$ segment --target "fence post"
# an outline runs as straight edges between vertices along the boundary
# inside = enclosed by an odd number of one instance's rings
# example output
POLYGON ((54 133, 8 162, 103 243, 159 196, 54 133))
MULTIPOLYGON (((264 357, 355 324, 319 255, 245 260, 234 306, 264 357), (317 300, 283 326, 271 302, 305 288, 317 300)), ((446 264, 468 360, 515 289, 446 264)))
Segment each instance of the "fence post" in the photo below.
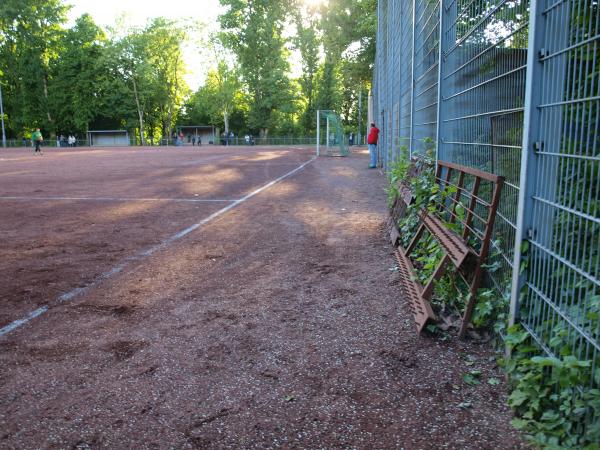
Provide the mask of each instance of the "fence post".
POLYGON ((320 110, 317 110, 317 121, 316 140, 316 156, 320 156, 320 110))
MULTIPOLYGON (((398 88, 397 77, 394 76, 387 80, 388 87, 392 94, 388 94, 387 113, 388 117, 386 131, 386 142, 385 149, 379 152, 383 162, 383 166, 386 170, 389 166, 389 162, 390 156, 394 161, 395 147, 395 129, 394 106, 399 101, 400 93, 398 88)), ((396 73, 398 48, 402 43, 397 38, 399 33, 397 20, 400 18, 400 5, 401 0, 393 0, 388 8, 388 48, 390 48, 390 55, 388 59, 388 73, 396 73)))
POLYGON ((2 144, 3 148, 7 147, 5 128, 4 115, 3 104, 2 91, 2 87, 0 82, 0 117, 2 133, 2 144))
POLYGON ((451 129, 445 122, 448 117, 448 109, 445 104, 444 97, 449 91, 449 87, 446 81, 447 75, 453 68, 452 53, 445 53, 456 40, 455 31, 455 22, 458 14, 456 2, 451 0, 440 0, 439 10, 440 9, 439 27, 440 29, 438 71, 438 116, 437 131, 436 154, 436 160, 442 160, 451 161, 452 158, 444 152, 444 139, 449 137, 451 129), (450 29, 448 24, 452 24, 450 29))
POLYGON ((435 156, 436 166, 438 161, 440 158, 440 150, 442 142, 442 137, 443 133, 442 122, 444 115, 442 98, 445 91, 443 87, 444 80, 445 56, 445 45, 446 41, 445 37, 445 11, 444 0, 440 0, 439 5, 439 18, 438 61, 438 68, 437 105, 436 143, 435 156))
POLYGON ((409 157, 412 157, 413 153, 414 125, 414 117, 415 109, 414 105, 415 71, 415 36, 416 14, 416 0, 412 0, 412 22, 411 45, 411 79, 410 83, 411 89, 411 104, 409 139, 409 157))
POLYGON ((541 48, 543 41, 543 21, 545 20, 540 2, 532 1, 530 7, 528 48, 525 94, 523 135, 520 174, 520 184, 517 213, 514 257, 513 261, 511 293, 509 317, 509 326, 513 326, 518 318, 519 298, 525 279, 521 274, 522 254, 522 244, 531 232, 530 228, 531 224, 533 203, 532 196, 534 190, 537 159, 535 152, 536 140, 538 134, 540 110, 536 107, 540 103, 542 72, 542 64, 537 49, 541 48))
POLYGON ((359 85, 359 96, 358 117, 358 130, 356 142, 360 145, 361 137, 362 112, 362 81, 359 85))
MULTIPOLYGON (((382 121, 376 120, 374 119, 381 114, 382 120, 384 107, 383 98, 384 98, 383 91, 384 86, 383 82, 384 71, 388 68, 383 66, 383 57, 382 55, 383 51, 380 46, 376 51, 377 65, 377 107, 378 111, 374 111, 374 116, 373 120, 379 122, 379 128, 383 129, 382 121)), ((384 13, 383 1, 378 1, 377 34, 377 42, 382 42, 382 20, 384 13)), ((366 134, 368 135, 368 124, 366 134)), ((387 13, 386 9, 385 13, 387 13)))

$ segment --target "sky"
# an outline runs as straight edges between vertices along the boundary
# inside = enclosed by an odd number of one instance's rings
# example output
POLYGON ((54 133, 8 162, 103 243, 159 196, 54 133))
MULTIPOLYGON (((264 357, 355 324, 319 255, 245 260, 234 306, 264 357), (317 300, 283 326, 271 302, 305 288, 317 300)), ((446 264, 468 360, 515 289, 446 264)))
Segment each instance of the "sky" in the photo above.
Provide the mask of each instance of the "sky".
MULTIPOLYGON (((72 6, 69 16, 69 23, 74 23, 75 19, 85 13, 89 13, 97 24, 103 26, 114 25, 118 17, 125 15, 126 23, 132 26, 143 26, 148 19, 161 16, 171 19, 182 19, 199 20, 206 23, 215 28, 220 9, 219 0, 65 0, 65 3, 72 6)), ((185 77, 191 89, 195 91, 204 80, 208 68, 208 64, 195 45, 191 43, 184 48, 184 56, 189 73, 185 77)))

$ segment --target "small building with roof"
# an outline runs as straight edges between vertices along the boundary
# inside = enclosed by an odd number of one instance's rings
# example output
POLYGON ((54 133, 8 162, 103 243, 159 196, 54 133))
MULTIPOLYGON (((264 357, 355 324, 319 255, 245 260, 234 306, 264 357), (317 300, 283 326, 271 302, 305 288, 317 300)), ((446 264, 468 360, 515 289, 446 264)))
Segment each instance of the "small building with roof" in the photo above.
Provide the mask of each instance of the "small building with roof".
POLYGON ((217 142, 217 135, 218 131, 214 126, 210 125, 183 125, 176 127, 176 132, 178 136, 182 132, 184 136, 184 145, 192 145, 192 137, 195 141, 197 144, 199 137, 201 144, 213 144, 217 142))
POLYGON ((92 146, 118 147, 123 146, 130 146, 130 138, 127 130, 92 130, 87 132, 87 136, 89 145, 92 146))

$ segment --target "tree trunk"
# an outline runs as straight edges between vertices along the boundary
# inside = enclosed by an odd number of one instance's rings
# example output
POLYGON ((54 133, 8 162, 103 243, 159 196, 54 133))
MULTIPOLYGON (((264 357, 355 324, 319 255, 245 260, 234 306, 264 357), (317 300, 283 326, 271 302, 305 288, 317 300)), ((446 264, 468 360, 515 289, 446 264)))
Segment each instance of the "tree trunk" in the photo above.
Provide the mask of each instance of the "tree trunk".
POLYGON ((228 137, 229 134, 229 114, 227 111, 223 111, 224 126, 225 132, 228 137))
POLYGON ((149 128, 149 145, 151 145, 152 146, 154 142, 154 136, 155 124, 151 124, 149 128))
MULTIPOLYGON (((174 109, 171 101, 167 101, 167 106, 166 104, 167 111, 166 116, 166 120, 163 120, 163 136, 170 138, 172 134, 172 129, 173 111, 174 109)), ((169 92, 170 94, 170 90, 169 88, 169 92)))
POLYGON ((177 75, 177 67, 179 63, 179 59, 180 57, 178 53, 175 62, 176 67, 174 71, 175 75, 174 78, 174 89, 168 91, 169 98, 167 102, 168 114, 168 120, 166 133, 169 139, 172 133, 172 124, 175 106, 175 97, 179 89, 179 79, 177 75))
POLYGON ((137 90, 137 85, 135 79, 135 77, 132 77, 133 86, 134 90, 134 95, 136 103, 139 120, 140 127, 139 132, 140 130, 140 137, 141 143, 144 147, 146 145, 145 141, 144 132, 144 126, 143 111, 142 111, 137 90))
POLYGON ((50 126, 53 123, 52 119, 48 106, 48 95, 47 80, 47 76, 48 75, 44 74, 43 79, 43 90, 45 99, 45 103, 47 118, 50 126))

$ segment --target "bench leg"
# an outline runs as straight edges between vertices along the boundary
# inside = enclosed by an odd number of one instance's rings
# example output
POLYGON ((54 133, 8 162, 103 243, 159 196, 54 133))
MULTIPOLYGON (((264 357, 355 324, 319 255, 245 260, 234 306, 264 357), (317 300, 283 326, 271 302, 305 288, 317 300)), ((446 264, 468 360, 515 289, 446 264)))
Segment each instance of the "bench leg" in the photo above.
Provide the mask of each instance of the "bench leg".
POLYGON ((415 248, 425 229, 424 225, 421 223, 415 235, 411 241, 404 254, 407 256, 412 252, 415 248))
POLYGON ((445 271, 446 266, 450 260, 449 256, 446 253, 439 263, 431 277, 425 287, 421 295, 425 299, 429 300, 433 292, 435 286, 435 282, 441 278, 445 271))
POLYGON ((463 316, 460 329, 458 334, 459 338, 463 338, 466 333, 467 328, 469 323, 470 323, 474 307, 476 303, 477 297, 477 292, 479 288, 482 274, 481 262, 480 261, 476 268, 473 280, 469 291, 470 295, 463 316))

